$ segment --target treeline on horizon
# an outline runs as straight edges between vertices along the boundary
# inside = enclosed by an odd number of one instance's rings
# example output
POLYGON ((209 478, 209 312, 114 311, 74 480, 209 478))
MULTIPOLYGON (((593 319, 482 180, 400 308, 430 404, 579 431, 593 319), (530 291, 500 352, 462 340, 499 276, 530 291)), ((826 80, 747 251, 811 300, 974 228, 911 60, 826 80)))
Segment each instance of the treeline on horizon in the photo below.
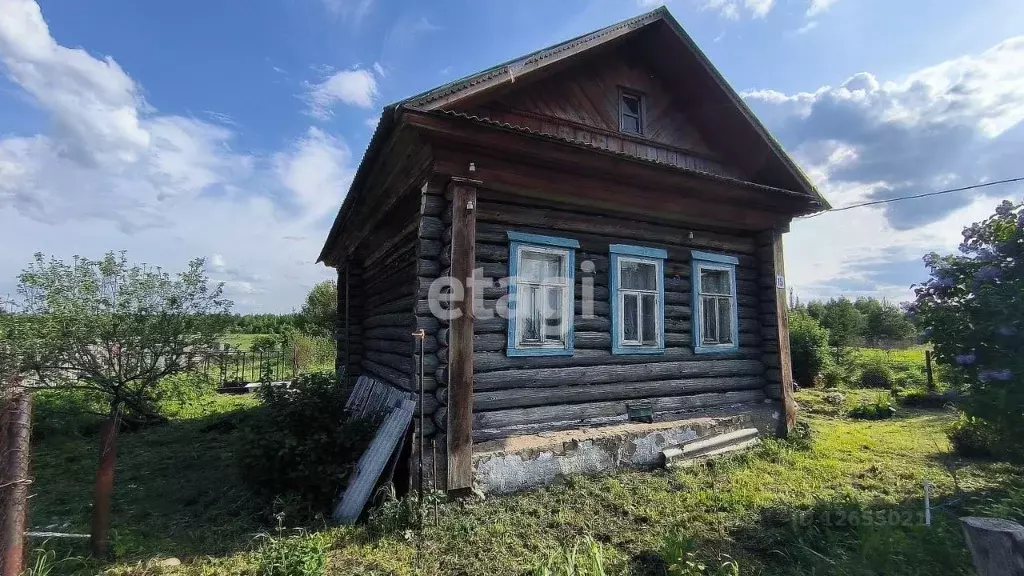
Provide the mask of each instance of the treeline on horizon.
POLYGON ((298 313, 279 314, 269 313, 252 313, 250 314, 232 314, 233 321, 228 329, 228 333, 239 334, 269 334, 282 335, 291 330, 306 331, 308 320, 302 315, 298 313))

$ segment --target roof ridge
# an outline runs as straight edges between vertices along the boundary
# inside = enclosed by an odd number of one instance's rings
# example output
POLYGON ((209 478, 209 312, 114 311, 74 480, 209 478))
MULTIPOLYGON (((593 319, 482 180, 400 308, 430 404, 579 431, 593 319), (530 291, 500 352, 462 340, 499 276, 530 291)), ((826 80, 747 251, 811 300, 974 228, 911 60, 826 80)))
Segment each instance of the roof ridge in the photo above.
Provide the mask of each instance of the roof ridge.
POLYGON ((512 66, 522 66, 548 58, 567 50, 593 41, 624 28, 644 26, 664 17, 668 12, 664 5, 655 9, 596 30, 549 46, 507 61, 396 102, 389 106, 400 106, 405 105, 417 107, 458 92, 475 85, 487 81, 504 74, 512 74, 509 70, 512 66))

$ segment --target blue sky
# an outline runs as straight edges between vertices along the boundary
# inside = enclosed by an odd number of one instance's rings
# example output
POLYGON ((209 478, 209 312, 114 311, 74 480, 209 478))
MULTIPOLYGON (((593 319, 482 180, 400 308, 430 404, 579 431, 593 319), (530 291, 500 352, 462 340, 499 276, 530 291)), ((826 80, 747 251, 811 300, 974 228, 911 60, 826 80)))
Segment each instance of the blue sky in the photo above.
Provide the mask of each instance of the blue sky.
MULTIPOLYGON (((658 4, 638 0, 495 1, 300 0, 139 2, 132 0, 0 0, 0 295, 13 290, 15 276, 36 251, 67 257, 127 248, 130 258, 176 268, 192 257, 206 256, 211 277, 224 281, 239 310, 286 311, 298 306, 307 288, 331 272, 313 262, 384 104, 652 8, 658 4)), ((1024 5, 1017 0, 962 1, 805 0, 671 0, 669 9, 836 205, 1024 174, 1018 160, 1024 135, 1024 5)), ((1021 199, 1020 188, 1004 187, 952 197, 826 215, 796 224, 786 240, 789 281, 804 298, 850 293, 907 299, 909 284, 923 278, 920 257, 926 250, 954 250, 962 226, 986 216, 1002 198, 1021 199)))

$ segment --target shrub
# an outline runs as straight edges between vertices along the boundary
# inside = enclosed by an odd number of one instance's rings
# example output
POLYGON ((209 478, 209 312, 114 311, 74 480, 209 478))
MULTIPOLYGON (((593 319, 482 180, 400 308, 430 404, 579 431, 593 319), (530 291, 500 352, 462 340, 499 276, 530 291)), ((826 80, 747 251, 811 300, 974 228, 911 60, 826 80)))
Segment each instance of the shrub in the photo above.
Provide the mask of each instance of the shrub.
POLYGON ((991 458, 1000 454, 1001 450, 999 433, 997 429, 985 420, 965 414, 961 414, 960 418, 950 427, 949 438, 954 451, 960 456, 972 458, 991 458))
POLYGON ((934 409, 943 408, 949 400, 945 395, 919 388, 913 388, 909 389, 897 389, 893 391, 896 396, 899 403, 904 406, 917 408, 934 409))
POLYGON ((288 388, 265 385, 258 390, 262 403, 240 436, 239 457, 244 479, 256 489, 257 493, 268 498, 278 497, 294 499, 306 505, 308 513, 326 512, 356 462, 368 445, 376 429, 371 421, 353 417, 344 409, 350 390, 331 373, 313 373, 297 377, 288 388))
POLYGON ((849 383, 846 371, 834 365, 830 365, 822 372, 821 379, 824 388, 831 389, 842 387, 849 383))
POLYGON ((260 576, 321 576, 324 572, 326 564, 327 538, 321 534, 299 534, 292 536, 275 538, 265 534, 259 537, 261 541, 255 552, 256 573, 260 576))
POLYGON ((977 432, 986 438, 990 433, 999 440, 994 443, 1001 451, 999 456, 1014 459, 1024 458, 1024 340, 1021 336, 1024 326, 1024 271, 1024 208, 1004 200, 988 219, 965 228, 959 254, 943 256, 933 253, 926 255, 924 259, 931 278, 915 288, 916 299, 910 310, 933 344, 936 360, 947 368, 962 395, 959 405, 972 420, 957 429, 965 442, 977 432))
POLYGON ((873 420, 887 419, 895 416, 896 410, 892 403, 891 397, 889 393, 881 393, 876 396, 874 401, 870 403, 863 403, 854 408, 849 411, 849 416, 856 419, 873 420))
POLYGON ((789 319, 791 352, 793 375, 796 381, 802 386, 812 387, 819 375, 831 365, 828 350, 828 331, 804 311, 799 309, 791 310, 789 319))
POLYGON ((892 388, 893 384, 893 376, 892 371, 886 361, 882 358, 874 357, 863 361, 860 368, 859 382, 862 387, 871 388, 892 388))
POLYGON ((280 338, 267 334, 261 334, 254 337, 250 347, 250 351, 258 353, 271 351, 277 349, 279 344, 280 338))

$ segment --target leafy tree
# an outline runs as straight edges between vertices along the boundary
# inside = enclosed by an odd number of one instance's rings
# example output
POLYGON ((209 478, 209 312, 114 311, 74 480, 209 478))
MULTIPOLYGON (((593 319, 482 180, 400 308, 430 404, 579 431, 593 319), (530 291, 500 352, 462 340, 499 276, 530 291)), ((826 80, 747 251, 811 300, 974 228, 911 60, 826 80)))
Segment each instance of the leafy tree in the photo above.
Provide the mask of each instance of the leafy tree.
POLYGON ((329 280, 316 284, 310 291, 302 308, 301 315, 305 320, 307 330, 315 335, 334 338, 336 332, 337 320, 337 285, 335 281, 329 280))
POLYGON ((209 348, 230 324, 230 301, 222 298, 222 286, 211 287, 205 275, 203 259, 192 260, 186 271, 173 277, 160 269, 128 264, 125 253, 109 253, 99 261, 76 257, 71 264, 36 253, 34 261, 19 276, 18 293, 22 300, 23 312, 13 324, 11 347, 22 350, 22 365, 30 369, 38 385, 64 392, 83 393, 103 400, 110 410, 101 432, 101 458, 97 472, 92 511, 92 550, 98 557, 106 554, 116 458, 116 442, 121 422, 144 424, 164 421, 158 402, 167 395, 187 395, 189 378, 174 378, 188 372, 197 359, 195 352, 209 348))
POLYGON ((822 306, 820 315, 817 319, 823 327, 829 331, 830 345, 837 348, 845 348, 853 345, 861 333, 863 319, 861 314, 850 300, 846 298, 840 298, 830 300, 822 306))
POLYGON ((916 328, 905 312, 898 306, 884 300, 861 297, 854 302, 854 307, 859 311, 863 320, 861 328, 861 336, 872 341, 882 340, 901 341, 909 340, 916 335, 916 328))
POLYGON ((934 345, 935 359, 953 371, 963 390, 962 408, 970 421, 990 431, 999 444, 993 450, 1019 458, 1024 457, 1024 281, 1024 209, 1004 201, 990 218, 964 229, 959 254, 942 256, 932 253, 923 258, 930 271, 930 279, 915 288, 916 300, 909 309, 934 345))
POLYGON ((31 369, 40 386, 87 392, 102 397, 112 412, 119 411, 122 419, 139 423, 162 421, 158 404, 162 397, 176 391, 160 385, 165 378, 188 371, 198 359, 195 351, 209 349, 230 323, 228 312, 232 302, 223 298, 221 286, 211 287, 203 271, 203 259, 193 260, 186 271, 173 277, 160 269, 128 264, 125 253, 111 253, 99 261, 76 257, 71 264, 55 259, 46 260, 40 253, 19 277, 18 293, 22 300, 25 317, 38 333, 31 369))

